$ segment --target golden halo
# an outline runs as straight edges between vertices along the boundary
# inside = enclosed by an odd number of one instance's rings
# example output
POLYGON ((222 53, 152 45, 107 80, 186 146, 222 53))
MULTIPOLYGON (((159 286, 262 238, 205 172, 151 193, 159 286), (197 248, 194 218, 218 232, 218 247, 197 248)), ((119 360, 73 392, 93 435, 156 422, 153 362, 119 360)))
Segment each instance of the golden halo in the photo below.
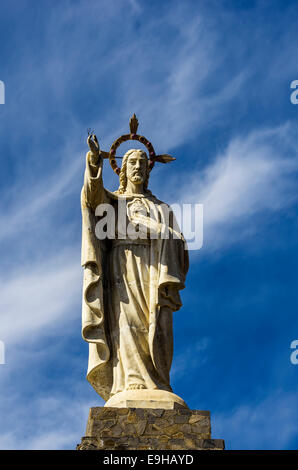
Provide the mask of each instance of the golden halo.
POLYGON ((137 134, 138 122, 137 117, 136 119, 135 113, 130 120, 130 134, 126 134, 121 136, 112 143, 109 153, 109 161, 112 168, 115 173, 119 174, 121 170, 118 166, 116 160, 116 151, 119 146, 123 143, 129 140, 135 140, 140 142, 147 148, 149 155, 149 170, 151 171, 154 165, 156 156, 154 148, 151 142, 143 136, 137 134))

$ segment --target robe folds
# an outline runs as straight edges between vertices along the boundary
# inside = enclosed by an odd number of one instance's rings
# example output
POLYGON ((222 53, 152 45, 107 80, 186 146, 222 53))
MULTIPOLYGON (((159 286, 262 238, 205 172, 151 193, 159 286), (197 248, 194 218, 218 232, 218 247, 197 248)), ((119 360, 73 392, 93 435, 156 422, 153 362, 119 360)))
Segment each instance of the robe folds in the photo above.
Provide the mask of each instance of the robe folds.
POLYGON ((167 240, 159 236, 155 238, 122 238, 117 231, 117 219, 115 238, 102 240, 96 237, 96 225, 99 219, 95 214, 96 208, 99 204, 111 204, 115 209, 116 215, 119 202, 126 205, 127 223, 134 221, 129 208, 141 206, 149 218, 153 213, 159 227, 168 219, 163 212, 166 205, 153 196, 149 191, 144 195, 124 195, 109 192, 102 185, 101 167, 96 168, 89 164, 87 153, 84 183, 81 194, 82 224, 82 265, 84 269, 82 309, 82 336, 89 344, 89 357, 87 379, 101 397, 106 401, 116 393, 134 387, 166 390, 171 391, 169 376, 173 351, 172 313, 182 307, 179 290, 183 289, 188 267, 188 254, 183 236, 170 221, 167 226, 170 236, 167 240), (171 236, 175 231, 176 237, 171 236))

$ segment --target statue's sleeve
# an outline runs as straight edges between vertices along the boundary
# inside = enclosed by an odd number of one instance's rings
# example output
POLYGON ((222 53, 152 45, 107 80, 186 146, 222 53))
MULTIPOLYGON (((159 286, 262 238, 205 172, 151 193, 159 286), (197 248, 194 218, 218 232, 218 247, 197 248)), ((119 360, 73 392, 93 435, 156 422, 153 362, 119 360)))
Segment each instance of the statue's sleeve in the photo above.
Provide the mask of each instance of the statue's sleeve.
POLYGON ((107 199, 105 190, 103 186, 102 175, 102 171, 103 159, 100 157, 98 165, 92 165, 89 158, 90 152, 87 152, 86 159, 86 166, 84 180, 84 191, 85 201, 88 206, 94 211, 100 203, 108 202, 107 199))
MULTIPOLYGON (((81 263, 84 268, 82 309, 82 337, 90 344, 89 353, 89 360, 87 378, 92 382, 92 377, 104 368, 108 361, 110 353, 106 337, 104 302, 103 295, 103 280, 105 251, 104 246, 104 241, 98 240, 95 233, 95 229, 97 221, 95 214, 95 210, 98 205, 103 202, 108 202, 106 192, 103 186, 102 179, 102 158, 97 166, 90 164, 88 152, 87 155, 84 183, 81 194, 82 224, 82 242, 81 263)), ((104 382, 109 383, 108 378, 104 382)), ((101 392, 105 395, 106 392, 101 392)))
POLYGON ((82 223, 82 266, 85 266, 90 263, 97 265, 97 269, 100 273, 102 270, 102 248, 104 248, 96 237, 95 232, 95 228, 97 221, 95 214, 95 210, 100 203, 109 203, 109 198, 105 189, 103 186, 102 175, 102 159, 100 159, 98 165, 91 165, 89 156, 91 152, 87 152, 86 157, 86 165, 84 179, 84 183, 81 194, 82 223))

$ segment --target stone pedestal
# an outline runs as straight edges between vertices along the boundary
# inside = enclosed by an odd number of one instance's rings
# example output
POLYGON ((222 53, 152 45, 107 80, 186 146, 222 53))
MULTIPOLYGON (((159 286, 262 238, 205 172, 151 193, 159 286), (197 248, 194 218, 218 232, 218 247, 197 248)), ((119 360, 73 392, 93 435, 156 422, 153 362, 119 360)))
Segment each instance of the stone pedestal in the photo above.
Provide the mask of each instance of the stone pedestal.
POLYGON ((87 425, 86 435, 77 447, 78 450, 199 450, 224 450, 224 443, 223 439, 211 439, 210 411, 190 410, 186 408, 170 409, 136 408, 94 407, 90 409, 87 425))

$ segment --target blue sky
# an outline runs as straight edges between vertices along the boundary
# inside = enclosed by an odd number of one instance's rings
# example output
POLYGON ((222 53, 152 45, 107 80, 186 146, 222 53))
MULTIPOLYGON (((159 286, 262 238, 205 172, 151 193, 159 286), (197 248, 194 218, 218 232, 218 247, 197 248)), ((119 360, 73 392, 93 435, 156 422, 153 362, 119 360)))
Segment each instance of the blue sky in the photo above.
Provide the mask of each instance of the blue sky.
MULTIPOLYGON (((298 78, 298 7, 296 1, 159 1, 125 0, 43 1, 2 1, 0 20, 0 78, 6 86, 6 103, 0 106, 1 197, 0 202, 1 233, 0 336, 6 347, 6 364, 0 366, 0 449, 73 449, 84 433, 89 406, 102 406, 103 402, 85 380, 89 347, 80 337, 82 270, 80 266, 81 219, 79 202, 84 168, 87 128, 95 129, 102 148, 107 150, 115 138, 127 131, 129 118, 135 111, 140 121, 139 131, 152 141, 158 153, 169 152, 178 159, 171 165, 156 165, 151 175, 150 190, 165 202, 204 203, 204 245, 200 251, 192 251, 186 288, 182 294, 184 306, 174 317, 175 349, 172 371, 172 388, 194 409, 208 409, 212 412, 213 437, 224 438, 228 449, 298 449, 298 367, 290 363, 290 342, 298 338, 297 242, 298 108, 290 102, 290 83, 298 78)), ((117 189, 117 177, 105 164, 104 177, 106 188, 117 189)))

